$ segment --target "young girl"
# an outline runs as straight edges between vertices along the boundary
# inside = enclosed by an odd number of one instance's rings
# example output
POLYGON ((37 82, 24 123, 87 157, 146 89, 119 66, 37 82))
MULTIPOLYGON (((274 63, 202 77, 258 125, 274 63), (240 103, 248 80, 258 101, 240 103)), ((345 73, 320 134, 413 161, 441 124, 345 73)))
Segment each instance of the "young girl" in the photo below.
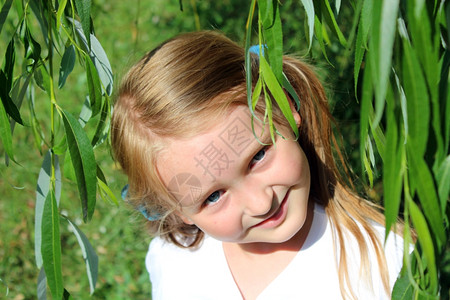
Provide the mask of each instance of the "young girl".
MULTIPOLYGON (((335 140, 330 123, 331 118, 323 88, 309 66, 293 57, 284 57, 283 70, 300 99, 300 108, 290 105, 300 133, 297 141, 277 104, 273 101, 274 120, 279 133, 272 144, 268 126, 264 121, 264 101, 259 101, 254 119, 247 106, 244 60, 244 49, 222 35, 214 32, 199 32, 181 35, 167 41, 143 57, 125 76, 114 109, 112 124, 112 144, 116 158, 129 178, 128 201, 148 218, 151 233, 157 236, 151 242, 146 261, 152 284, 152 299, 387 299, 402 265, 402 239, 392 233, 385 239, 383 215, 374 205, 356 195, 341 176, 332 152, 341 157, 339 150, 331 147, 335 140)), ((254 84, 258 77, 259 55, 251 54, 254 84)))

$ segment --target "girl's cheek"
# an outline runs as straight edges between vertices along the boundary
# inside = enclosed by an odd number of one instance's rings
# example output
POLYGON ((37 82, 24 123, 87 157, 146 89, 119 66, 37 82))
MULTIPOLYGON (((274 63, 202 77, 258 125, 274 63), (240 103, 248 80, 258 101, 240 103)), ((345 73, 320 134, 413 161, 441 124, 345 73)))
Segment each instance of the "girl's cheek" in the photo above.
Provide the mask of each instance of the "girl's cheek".
POLYGON ((223 239, 227 240, 228 239, 237 236, 242 228, 241 227, 241 220, 235 217, 228 214, 222 214, 224 215, 214 217, 214 218, 209 220, 205 223, 199 226, 205 233, 212 236, 222 240, 223 239))

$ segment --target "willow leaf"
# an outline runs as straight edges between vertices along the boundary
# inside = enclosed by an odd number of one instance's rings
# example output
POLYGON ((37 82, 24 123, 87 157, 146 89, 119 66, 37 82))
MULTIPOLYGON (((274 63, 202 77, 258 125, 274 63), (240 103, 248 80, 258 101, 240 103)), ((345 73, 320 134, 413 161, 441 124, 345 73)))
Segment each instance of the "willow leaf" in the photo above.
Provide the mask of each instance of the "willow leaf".
POLYGON ((68 76, 72 71, 74 67, 75 63, 76 56, 75 49, 74 45, 69 45, 65 50, 61 61, 59 73, 59 78, 58 87, 61 88, 63 87, 68 76))
POLYGON ((355 46, 355 62, 354 67, 355 95, 357 91, 358 80, 362 62, 367 46, 368 38, 372 22, 372 7, 373 5, 372 0, 363 1, 357 35, 355 46))
POLYGON ((308 49, 308 53, 310 50, 312 45, 314 30, 315 18, 315 14, 313 0, 300 0, 306 12, 307 17, 308 31, 308 38, 309 42, 308 49))
POLYGON ((264 57, 265 56, 260 56, 260 64, 263 78, 273 97, 277 103, 281 110, 283 114, 289 123, 291 127, 294 132, 296 137, 299 135, 297 126, 295 121, 293 115, 290 105, 285 93, 278 82, 277 79, 271 69, 264 57))
POLYGON ((247 100, 248 106, 253 117, 256 117, 253 110, 252 101, 252 86, 253 88, 252 79, 252 62, 250 52, 249 50, 251 41, 252 23, 256 6, 256 0, 252 0, 251 6, 249 12, 246 24, 246 29, 245 52, 245 58, 246 82, 247 100))
POLYGON ((102 96, 101 85, 97 70, 94 65, 90 57, 86 55, 85 57, 86 67, 86 74, 89 92, 89 98, 92 111, 92 116, 96 116, 100 112, 102 105, 102 96))
MULTIPOLYGON (((9 91, 6 84, 0 84, 0 95, 1 101, 3 105, 5 113, 11 117, 14 121, 22 125, 23 125, 23 121, 20 114, 19 110, 15 104, 12 100, 9 94, 9 91)), ((4 83, 8 80, 3 70, 0 70, 0 82, 4 83)))
POLYGON ((341 6, 341 0, 335 0, 335 5, 336 13, 339 14, 341 6))
POLYGON ((85 36, 87 38, 87 42, 90 48, 91 43, 90 39, 91 27, 91 20, 90 16, 91 4, 91 0, 76 0, 75 3, 77 10, 79 16, 80 16, 82 28, 85 36))
POLYGON ((88 42, 80 24, 77 20, 75 20, 68 18, 75 26, 75 30, 81 41, 86 51, 91 58, 97 70, 98 74, 106 93, 110 96, 112 94, 113 84, 113 75, 111 66, 105 51, 96 37, 92 33, 90 36, 90 41, 91 43, 89 48, 88 42))
POLYGON ((113 203, 117 206, 119 203, 116 196, 114 194, 105 182, 99 178, 98 179, 98 184, 101 191, 108 197, 105 198, 110 200, 107 202, 111 202, 113 203))
POLYGON ((444 153, 448 153, 449 148, 450 144, 450 95, 448 91, 450 63, 450 50, 445 50, 442 60, 441 66, 439 88, 439 103, 441 116, 440 118, 444 126, 443 128, 444 148, 444 153))
POLYGON ((0 100, 0 138, 2 142, 5 151, 8 156, 9 157, 15 162, 13 149, 12 144, 12 137, 10 123, 4 107, 2 102, 0 100))
POLYGON ((449 196, 450 186, 449 181, 450 183, 450 154, 442 163, 438 170, 436 176, 438 188, 438 193, 441 204, 441 211, 444 212, 446 211, 447 200, 449 196))
POLYGON ((38 276, 37 285, 37 296, 38 300, 46 300, 47 298, 47 281, 45 272, 44 268, 41 268, 38 276))
POLYGON ((262 22, 264 27, 268 27, 272 26, 273 22, 273 15, 274 11, 273 9, 274 1, 272 0, 259 0, 257 1, 258 5, 258 9, 260 18, 260 22, 262 22))
POLYGON ((58 209, 53 189, 46 196, 43 212, 42 223, 42 242, 41 249, 43 261, 43 264, 48 284, 54 299, 61 299, 63 292, 62 265, 61 262, 61 248, 60 229, 58 209))
POLYGON ((397 279, 393 288, 392 295, 392 299, 401 300, 408 300, 413 299, 414 286, 412 285, 408 276, 404 275, 405 276, 402 276, 397 279))
POLYGON ((256 107, 256 105, 260 97, 262 90, 262 78, 260 77, 257 82, 253 91, 252 97, 251 100, 252 105, 251 106, 253 111, 256 107))
POLYGON ((326 51, 325 42, 324 43, 325 38, 324 34, 325 32, 324 30, 321 22, 317 15, 316 15, 314 20, 315 22, 315 26, 314 28, 316 37, 318 41, 323 54, 329 64, 332 65, 329 59, 328 58, 326 51))
POLYGON ((284 89, 288 92, 291 97, 291 101, 293 99, 295 103, 297 111, 301 110, 300 109, 300 100, 296 92, 289 81, 286 75, 283 72, 283 78, 282 85, 284 89))
MULTIPOLYGON (((45 155, 39 174, 37 182, 36 191, 35 216, 35 252, 36 264, 38 268, 41 268, 43 262, 42 261, 41 244, 42 246, 42 223, 44 211, 45 200, 47 199, 50 189, 52 168, 51 155, 50 149, 45 155)), ((55 198, 58 206, 61 193, 61 175, 58 156, 55 155, 54 161, 55 175, 55 198)))
POLYGON ((2 7, 2 8, 0 12, 0 34, 2 30, 2 28, 5 22, 12 4, 13 0, 6 0, 2 7))
MULTIPOLYGON (((103 104, 100 116, 94 136, 92 139, 91 144, 94 148, 95 147, 100 144, 106 139, 108 135, 110 122, 109 123, 110 108, 110 104, 108 99, 106 99, 103 103, 103 104)), ((107 94, 106 97, 108 97, 107 94)))
POLYGON ((94 291, 97 279, 98 273, 98 257, 94 249, 88 239, 82 231, 70 220, 66 217, 61 217, 68 222, 72 229, 72 231, 76 237, 82 253, 83 259, 85 260, 90 289, 90 294, 92 295, 94 291))
MULTIPOLYGON (((362 91, 361 107, 360 116, 360 150, 362 161, 362 163, 365 167, 366 171, 369 175, 369 179, 373 177, 372 174, 372 169, 368 163, 367 154, 367 150, 366 145, 368 144, 367 141, 369 138, 368 134, 369 122, 369 116, 373 93, 373 87, 372 85, 370 60, 369 59, 364 72, 362 91)), ((373 186, 373 181, 370 179, 370 185, 373 186)))
POLYGON ((421 208, 430 226, 439 247, 446 241, 446 236, 443 221, 442 213, 440 209, 441 206, 435 189, 432 175, 424 159, 415 155, 416 149, 413 145, 407 143, 407 151, 410 164, 410 181, 417 189, 418 196, 421 206, 421 208))
POLYGON ((332 31, 335 33, 338 38, 339 42, 346 48, 347 42, 338 25, 332 9, 328 0, 323 0, 324 3, 326 8, 322 10, 322 14, 324 15, 325 19, 327 22, 332 31))
POLYGON ((95 209, 96 199, 96 163, 93 149, 86 134, 77 120, 69 113, 63 110, 61 111, 63 118, 64 124, 71 160, 75 171, 79 193, 80 195, 84 221, 86 222, 91 219, 95 209))
POLYGON ((354 84, 355 96, 357 93, 358 80, 361 69, 361 66, 365 52, 365 46, 363 42, 363 32, 361 24, 359 25, 355 45, 355 49, 354 70, 354 84))
POLYGON ((427 91, 426 82, 416 54, 414 50, 411 46, 408 41, 404 41, 403 68, 403 87, 406 98, 408 121, 408 137, 414 148, 415 149, 414 154, 418 159, 424 155, 426 149, 428 137, 428 131, 430 116, 430 102, 429 95, 427 91))
POLYGON ((6 51, 4 60, 3 67, 4 76, 6 77, 6 81, 3 81, 3 77, 2 80, 4 86, 6 82, 6 91, 10 91, 12 87, 13 77, 13 73, 15 61, 15 51, 14 38, 12 38, 9 43, 7 47, 7 51, 6 51))
POLYGON ((409 203, 409 210, 411 218, 417 232, 418 241, 422 247, 424 256, 427 262, 427 266, 429 269, 430 286, 432 292, 436 293, 438 284, 437 273, 436 267, 435 250, 433 245, 433 241, 425 219, 423 215, 418 207, 414 202, 410 200, 409 203))
POLYGON ((59 6, 58 6, 56 22, 57 22, 57 30, 59 30, 62 22, 61 21, 62 16, 63 18, 65 8, 67 4, 67 0, 62 0, 60 1, 59 2, 59 6))
POLYGON ((374 81, 375 91, 375 118, 373 122, 375 128, 379 123, 383 114, 385 100, 388 84, 391 68, 393 48, 394 41, 396 30, 396 23, 399 6, 399 0, 385 0, 381 1, 373 1, 373 8, 371 34, 371 41, 370 50, 371 48, 372 77, 374 81))
MULTIPOLYGON (((403 167, 405 158, 404 155, 404 150, 403 143, 400 142, 400 132, 392 105, 392 101, 388 102, 387 117, 386 149, 383 164, 384 171, 383 172, 383 186, 385 201, 384 200, 386 230, 390 231, 391 227, 396 222, 399 210, 401 197, 404 167, 403 167)), ((388 96, 393 97, 390 92, 388 96)))
POLYGON ((275 1, 276 4, 273 4, 271 11, 273 11, 273 18, 272 23, 268 28, 265 24, 264 31, 264 37, 267 44, 267 49, 268 57, 271 68, 277 79, 281 84, 282 80, 283 58, 283 42, 282 27, 278 2, 275 1))

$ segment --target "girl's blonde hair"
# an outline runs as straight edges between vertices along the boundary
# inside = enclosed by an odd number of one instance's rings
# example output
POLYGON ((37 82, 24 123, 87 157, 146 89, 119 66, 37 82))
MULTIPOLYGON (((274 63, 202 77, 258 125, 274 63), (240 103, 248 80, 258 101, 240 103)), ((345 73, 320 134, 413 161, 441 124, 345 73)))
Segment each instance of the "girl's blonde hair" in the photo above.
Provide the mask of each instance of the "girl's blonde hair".
MULTIPOLYGON (((195 247, 202 241, 203 233, 194 225, 187 225, 173 212, 178 205, 160 179, 157 168, 158 153, 165 150, 161 137, 184 138, 195 135, 209 127, 226 112, 228 107, 236 105, 246 105, 247 101, 245 89, 244 49, 221 34, 214 32, 195 32, 181 35, 169 40, 142 58, 128 73, 123 80, 114 109, 112 124, 112 145, 115 157, 128 176, 129 184, 129 202, 137 208, 158 215, 159 219, 148 223, 151 233, 159 235, 182 247, 195 247)), ((307 156, 311 172, 310 198, 323 206, 334 228, 334 241, 339 247, 337 261, 341 292, 344 297, 355 297, 349 279, 348 264, 349 256, 345 250, 346 233, 353 235, 358 243, 361 261, 361 270, 369 270, 368 252, 369 248, 364 239, 364 233, 369 236, 370 242, 377 255, 381 278, 387 293, 389 293, 389 280, 382 242, 370 222, 384 223, 384 217, 377 207, 354 194, 349 187, 350 180, 341 176, 336 162, 345 167, 342 155, 338 147, 331 126, 332 119, 323 87, 310 67, 299 60, 285 56, 283 64, 283 70, 300 99, 299 111, 301 119, 299 143, 307 156), (337 155, 337 161, 333 155, 333 150, 337 155)), ((258 77, 258 57, 252 54, 252 78, 256 81, 258 77)), ((274 102, 274 114, 278 124, 286 122, 274 102)), ((257 110, 264 110, 263 104, 259 104, 257 110)))

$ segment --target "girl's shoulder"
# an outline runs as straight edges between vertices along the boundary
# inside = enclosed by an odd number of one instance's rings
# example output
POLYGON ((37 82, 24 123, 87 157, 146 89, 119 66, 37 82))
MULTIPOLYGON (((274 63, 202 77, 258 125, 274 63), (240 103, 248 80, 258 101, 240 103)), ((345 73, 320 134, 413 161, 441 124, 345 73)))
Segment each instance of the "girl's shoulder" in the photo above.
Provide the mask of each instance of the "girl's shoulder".
POLYGON ((195 249, 181 248, 159 237, 155 237, 150 243, 146 258, 146 267, 149 273, 152 286, 152 299, 207 299, 211 295, 220 295, 219 299, 237 299, 235 295, 240 296, 239 292, 236 288, 232 276, 228 270, 228 266, 222 248, 222 243, 210 237, 206 236, 200 246, 195 249))

